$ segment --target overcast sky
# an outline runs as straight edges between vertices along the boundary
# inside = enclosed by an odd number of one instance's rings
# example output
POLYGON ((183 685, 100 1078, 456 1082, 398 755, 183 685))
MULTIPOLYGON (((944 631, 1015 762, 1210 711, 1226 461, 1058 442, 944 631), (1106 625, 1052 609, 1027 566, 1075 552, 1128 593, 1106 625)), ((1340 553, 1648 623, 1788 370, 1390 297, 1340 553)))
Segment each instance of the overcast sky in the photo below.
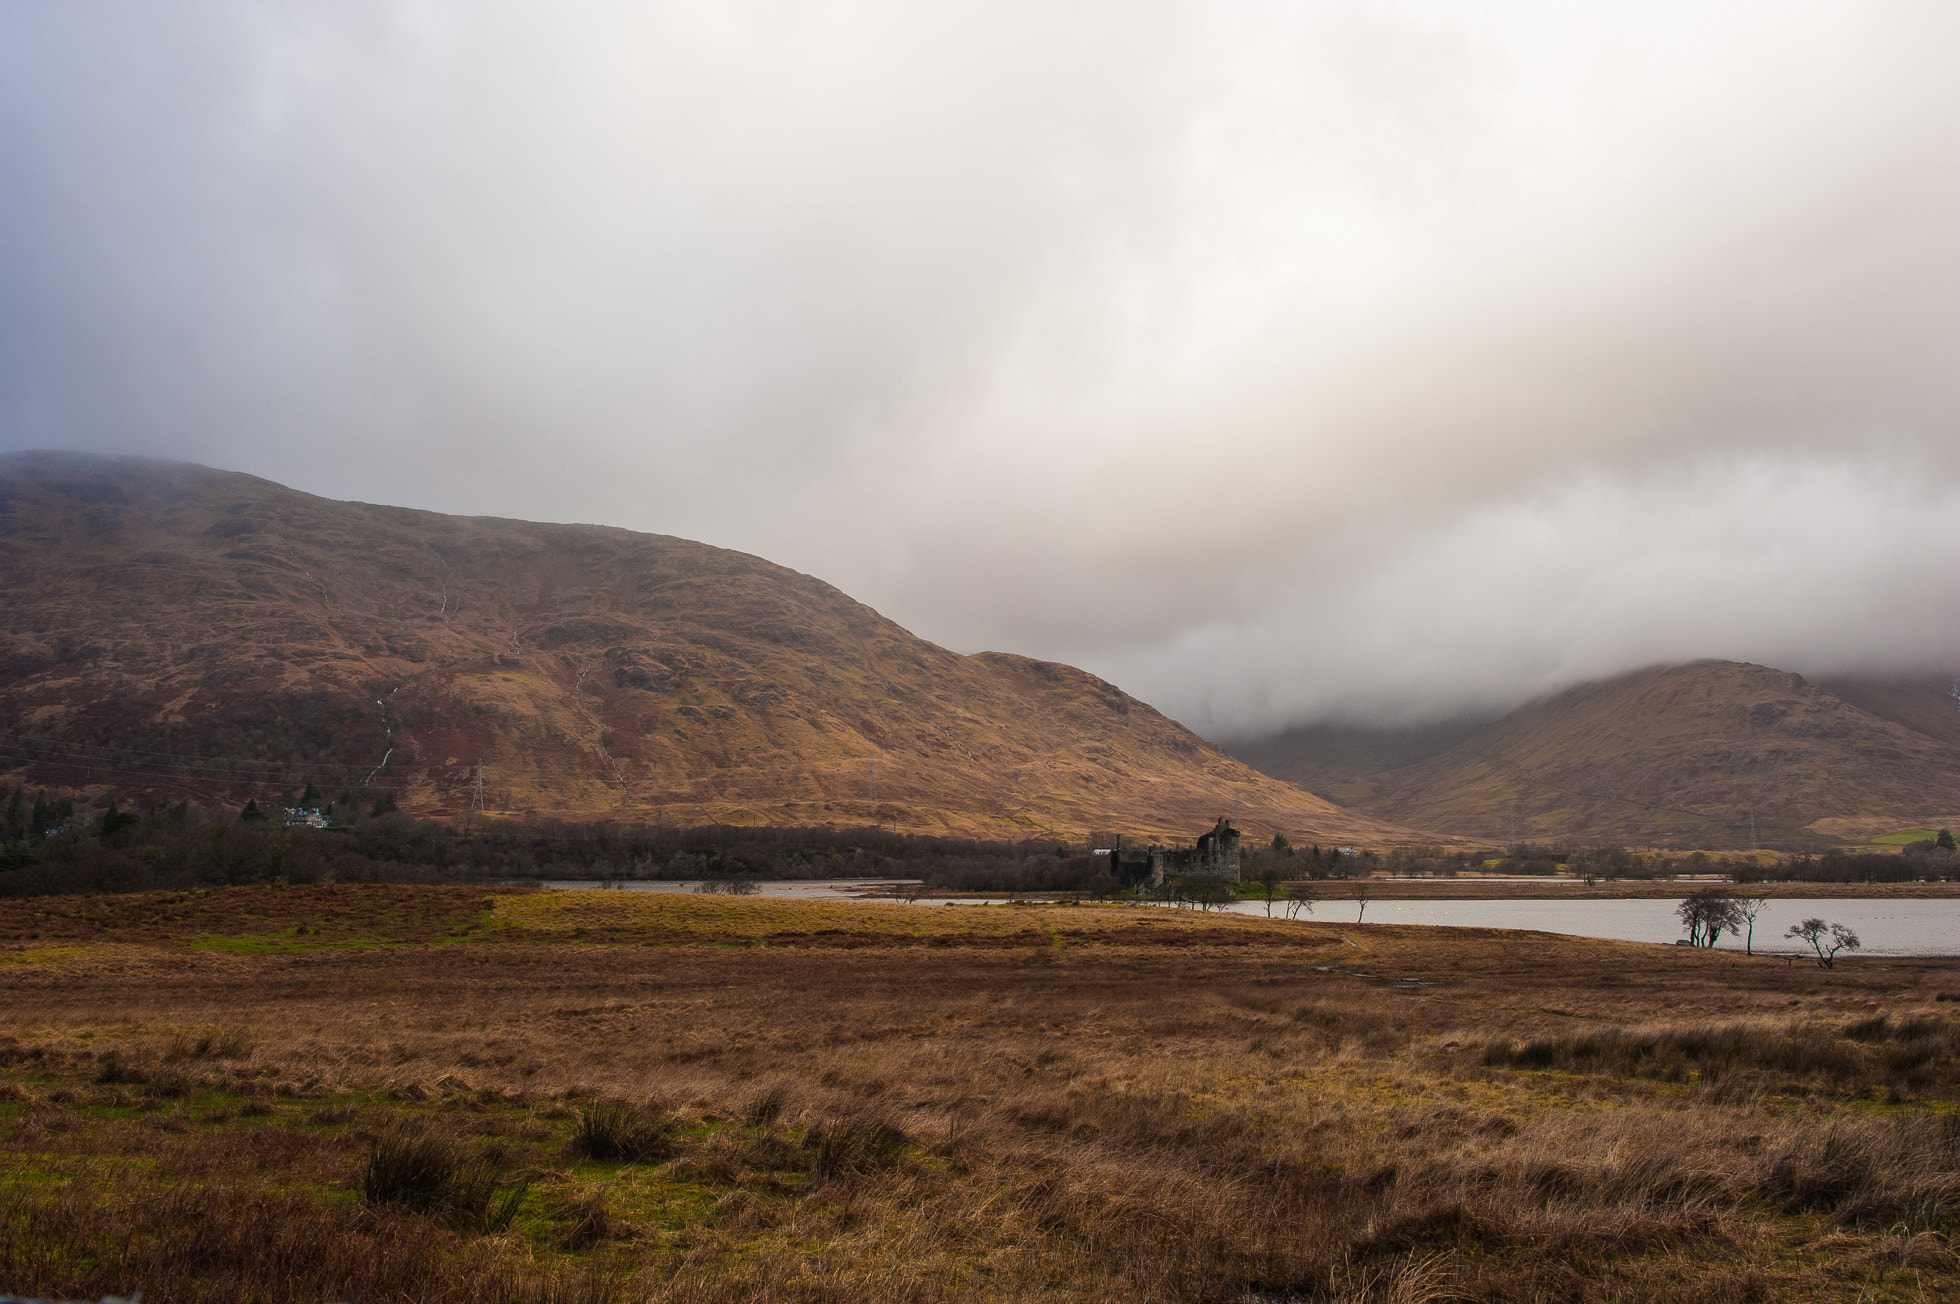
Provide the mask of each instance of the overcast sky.
POLYGON ((253 472, 318 493, 451 511, 618 524, 745 549, 820 576, 955 650, 1005 649, 1081 663, 1216 737, 1322 718, 1403 721, 1514 703, 1585 678, 1663 660, 1719 655, 1810 671, 1960 663, 1960 7, 1949 3, 1177 3, 1172 0, 672 4, 24 0, 0 6, 0 446, 143 452, 253 472))

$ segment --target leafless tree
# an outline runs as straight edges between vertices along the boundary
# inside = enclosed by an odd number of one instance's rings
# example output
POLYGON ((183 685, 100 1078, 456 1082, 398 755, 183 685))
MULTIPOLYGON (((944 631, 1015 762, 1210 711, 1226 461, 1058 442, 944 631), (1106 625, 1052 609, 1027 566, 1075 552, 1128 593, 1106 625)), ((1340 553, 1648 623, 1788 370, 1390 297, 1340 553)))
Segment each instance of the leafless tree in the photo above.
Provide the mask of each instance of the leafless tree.
POLYGON ((1766 906, 1766 898, 1759 896, 1739 897, 1735 902, 1735 911, 1741 927, 1746 927, 1746 954, 1753 955, 1753 928, 1756 920, 1766 906))
POLYGON ((1262 886, 1267 918, 1271 918, 1274 901, 1278 898, 1282 877, 1281 871, 1276 864, 1269 863, 1261 867, 1256 881, 1262 886))
POLYGON ((1821 967, 1834 968, 1835 957, 1840 951, 1860 949, 1862 943, 1854 931, 1839 923, 1829 923, 1817 918, 1810 918, 1790 927, 1785 936, 1796 937, 1812 945, 1821 967))
POLYGON ((1183 894, 1203 911, 1208 911, 1214 907, 1224 908, 1237 898, 1229 884, 1220 879, 1207 876, 1201 876, 1184 880, 1181 885, 1183 894))
POLYGON ((1365 917, 1365 909, 1371 898, 1371 893, 1365 880, 1357 880, 1352 890, 1354 899, 1358 906, 1357 922, 1361 922, 1365 917))
POLYGON ((1296 918, 1302 909, 1311 915, 1318 898, 1318 891, 1311 883, 1296 883, 1288 888, 1286 910, 1288 918, 1296 918))

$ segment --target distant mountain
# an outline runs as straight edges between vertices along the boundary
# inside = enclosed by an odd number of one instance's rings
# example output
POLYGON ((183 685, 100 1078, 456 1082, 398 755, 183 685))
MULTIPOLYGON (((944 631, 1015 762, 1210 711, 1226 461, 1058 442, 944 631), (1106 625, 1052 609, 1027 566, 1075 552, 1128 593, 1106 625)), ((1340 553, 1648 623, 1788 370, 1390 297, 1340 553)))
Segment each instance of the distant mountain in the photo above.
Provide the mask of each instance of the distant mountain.
POLYGON ((1308 783, 1352 809, 1394 822, 1494 841, 1559 839, 1715 849, 1765 845, 1811 847, 1860 841, 1904 827, 1934 827, 1960 819, 1960 711, 1949 677, 1839 679, 1813 684, 1794 674, 1749 664, 1701 661, 1658 667, 1574 688, 1488 722, 1463 721, 1422 730, 1304 729, 1228 746, 1232 753, 1274 776, 1308 783))
POLYGON ((1413 727, 1373 728, 1362 726, 1320 725, 1293 728, 1270 736, 1225 744, 1228 752, 1254 768, 1342 803, 1369 793, 1373 776, 1419 763, 1476 734, 1499 717, 1484 714, 1413 727))
POLYGON ((0 772, 31 783, 228 802, 305 786, 390 792, 410 811, 462 813, 474 804, 478 763, 488 809, 668 822, 851 826, 996 836, 1114 831, 1187 837, 1236 812, 1252 834, 1376 844, 1406 839, 1404 832, 1254 771, 1112 685, 1071 667, 1000 653, 961 656, 921 640, 826 583, 747 555, 674 538, 599 527, 471 518, 321 499, 252 477, 183 464, 32 452, 0 459, 0 772))

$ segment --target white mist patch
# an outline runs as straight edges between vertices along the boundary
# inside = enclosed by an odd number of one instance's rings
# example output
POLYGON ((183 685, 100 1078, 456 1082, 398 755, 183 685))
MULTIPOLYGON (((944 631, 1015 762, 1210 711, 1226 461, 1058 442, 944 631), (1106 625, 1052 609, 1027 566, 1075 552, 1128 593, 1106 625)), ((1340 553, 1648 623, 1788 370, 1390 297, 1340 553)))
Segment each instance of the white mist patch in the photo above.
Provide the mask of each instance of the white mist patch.
POLYGON ((1574 684, 1651 664, 1713 656, 1820 674, 1852 667, 1903 671, 1940 664, 1960 647, 1960 550, 1950 546, 1960 514, 1960 491, 1943 482, 1837 463, 1756 461, 1705 462, 1689 473, 1626 481, 1584 476, 1510 504, 1491 504, 1389 541, 1359 544, 1310 582, 1292 587, 1251 618, 1189 630, 1148 650, 1113 656, 1097 668, 1202 731, 1225 737, 1307 720, 1405 724, 1443 718, 1466 708, 1501 710, 1574 684))

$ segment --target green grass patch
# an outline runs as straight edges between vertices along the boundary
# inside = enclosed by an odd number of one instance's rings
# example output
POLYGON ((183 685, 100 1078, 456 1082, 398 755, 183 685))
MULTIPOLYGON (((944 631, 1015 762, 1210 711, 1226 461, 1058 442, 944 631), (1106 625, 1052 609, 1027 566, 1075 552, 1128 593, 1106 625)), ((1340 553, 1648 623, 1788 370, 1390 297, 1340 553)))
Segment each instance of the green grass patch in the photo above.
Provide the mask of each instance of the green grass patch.
POLYGON ((1904 829, 1873 839, 1871 845, 1898 846, 1908 845, 1914 842, 1936 840, 1939 830, 1925 829, 1904 829))

